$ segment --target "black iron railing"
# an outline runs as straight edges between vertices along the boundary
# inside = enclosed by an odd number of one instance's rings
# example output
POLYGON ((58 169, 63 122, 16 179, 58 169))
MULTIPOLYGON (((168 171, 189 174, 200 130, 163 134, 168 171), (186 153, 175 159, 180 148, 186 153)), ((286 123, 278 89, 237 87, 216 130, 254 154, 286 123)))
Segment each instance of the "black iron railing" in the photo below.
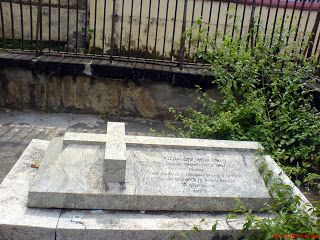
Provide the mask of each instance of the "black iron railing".
POLYGON ((208 37, 213 36, 218 43, 217 36, 224 38, 227 34, 236 39, 246 39, 247 43, 253 46, 256 42, 259 34, 272 46, 277 41, 285 39, 286 44, 293 42, 300 44, 298 51, 308 57, 314 56, 320 60, 320 43, 320 0, 155 0, 0 0, 0 32, 2 40, 0 46, 4 50, 29 52, 38 56, 45 54, 69 54, 75 56, 88 56, 96 58, 103 58, 111 60, 138 61, 179 66, 181 70, 185 65, 194 66, 202 63, 193 55, 202 44, 200 40, 194 41, 194 37, 202 33, 208 37), (184 34, 190 27, 189 35, 184 34), (292 35, 287 33, 292 30, 292 35))

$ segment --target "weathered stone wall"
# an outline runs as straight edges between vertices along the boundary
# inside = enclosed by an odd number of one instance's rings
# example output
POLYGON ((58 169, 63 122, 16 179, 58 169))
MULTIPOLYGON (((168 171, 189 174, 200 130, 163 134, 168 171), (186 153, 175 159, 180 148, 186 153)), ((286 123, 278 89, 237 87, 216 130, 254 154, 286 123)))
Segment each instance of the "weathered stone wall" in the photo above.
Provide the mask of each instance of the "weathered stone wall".
MULTIPOLYGON (((173 86, 167 81, 153 81, 149 80, 141 82, 128 79, 104 79, 82 75, 77 75, 73 76, 69 75, 60 76, 41 73, 35 73, 28 69, 16 67, 8 67, 0 69, 0 106, 17 109, 33 109, 45 111, 66 112, 97 113, 107 115, 140 117, 158 119, 167 119, 171 117, 168 111, 169 106, 182 110, 186 110, 188 106, 199 108, 196 98, 195 89, 179 86, 173 86)), ((217 89, 212 88, 208 90, 208 94, 214 98, 218 98, 219 96, 217 89)))

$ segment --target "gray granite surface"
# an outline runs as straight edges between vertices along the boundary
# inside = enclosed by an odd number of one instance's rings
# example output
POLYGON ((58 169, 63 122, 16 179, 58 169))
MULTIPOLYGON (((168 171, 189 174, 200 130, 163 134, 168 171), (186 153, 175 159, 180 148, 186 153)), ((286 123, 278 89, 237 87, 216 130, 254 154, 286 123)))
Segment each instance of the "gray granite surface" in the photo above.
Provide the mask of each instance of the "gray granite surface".
MULTIPOLYGON (((38 162, 41 164, 47 148, 50 142, 43 140, 33 140, 26 149, 15 165, 0 186, 0 240, 89 240, 93 239, 98 240, 113 239, 122 240, 135 239, 148 240, 152 239, 156 240, 171 239, 175 238, 180 239, 186 234, 193 239, 212 239, 213 234, 211 230, 212 225, 218 222, 217 233, 215 236, 230 239, 238 239, 241 233, 241 228, 244 222, 243 216, 239 216, 228 224, 225 223, 226 214, 218 213, 196 213, 182 212, 180 213, 156 212, 113 211, 93 210, 88 211, 80 210, 40 209, 27 207, 27 201, 28 189, 37 171, 41 171, 31 167, 31 163, 38 162), (204 230, 197 234, 192 230, 196 226, 204 230)), ((259 215, 262 217, 266 215, 259 215)))
POLYGON ((64 149, 59 152, 52 150, 52 143, 49 147, 50 155, 55 155, 55 159, 51 158, 51 163, 40 167, 36 180, 30 189, 28 205, 32 207, 52 208, 93 209, 120 210, 159 210, 182 211, 232 211, 240 200, 247 207, 257 211, 266 203, 270 203, 271 199, 263 180, 258 171, 255 163, 256 155, 259 150, 259 144, 254 142, 221 141, 215 140, 133 136, 125 135, 125 123, 108 122, 107 134, 66 133, 63 139, 59 140, 64 149))
POLYGON ((17 162, 3 181, 0 186, 0 239, 3 240, 9 239, 14 240, 55 240, 55 233, 61 211, 62 210, 28 208, 26 207, 27 201, 27 194, 31 179, 36 174, 37 170, 31 167, 32 163, 37 161, 41 162, 49 143, 48 141, 32 140, 17 162))
MULTIPOLYGON (((80 210, 64 210, 36 209, 27 207, 27 198, 30 182, 38 170, 30 167, 31 163, 38 161, 42 164, 42 160, 49 142, 42 140, 33 140, 29 145, 0 186, 0 239, 9 240, 41 240, 45 239, 60 240, 89 240, 93 239, 98 240, 113 239, 122 240, 137 239, 146 240, 183 239, 186 234, 191 239, 239 239, 241 235, 241 230, 244 223, 244 216, 240 215, 226 223, 226 219, 227 213, 214 212, 210 213, 205 212, 201 213, 189 212, 170 212, 154 211, 150 212, 128 211, 80 210), (217 222, 217 233, 213 234, 210 227, 217 222), (191 231, 195 226, 202 230, 198 233, 191 231)), ((295 186, 271 158, 266 155, 265 159, 274 176, 279 178, 294 189, 294 194, 300 197, 304 203, 308 203, 305 197, 295 186)), ((258 214, 259 217, 273 217, 266 214, 258 214)))

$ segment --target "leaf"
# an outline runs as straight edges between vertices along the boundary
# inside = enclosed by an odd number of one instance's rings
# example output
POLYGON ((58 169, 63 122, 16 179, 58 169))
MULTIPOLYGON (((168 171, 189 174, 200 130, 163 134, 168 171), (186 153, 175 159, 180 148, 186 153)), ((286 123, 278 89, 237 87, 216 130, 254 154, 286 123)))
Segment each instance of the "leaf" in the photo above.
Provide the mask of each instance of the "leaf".
POLYGON ((216 222, 216 223, 212 225, 211 229, 213 233, 216 233, 217 229, 217 223, 219 222, 216 222))
POLYGON ((301 181, 297 179, 296 178, 295 183, 299 188, 301 185, 301 181))
POLYGON ((200 229, 196 226, 195 226, 191 229, 196 232, 200 232, 200 229))

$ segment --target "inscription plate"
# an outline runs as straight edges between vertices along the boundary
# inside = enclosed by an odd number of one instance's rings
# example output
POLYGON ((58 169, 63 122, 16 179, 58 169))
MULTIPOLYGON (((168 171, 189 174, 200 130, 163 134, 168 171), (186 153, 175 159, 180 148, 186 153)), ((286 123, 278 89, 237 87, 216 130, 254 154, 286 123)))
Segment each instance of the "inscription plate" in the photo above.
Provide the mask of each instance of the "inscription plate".
POLYGON ((266 196, 267 190, 255 164, 255 156, 253 152, 245 151, 214 151, 198 150, 176 149, 141 147, 129 147, 127 150, 128 161, 127 166, 127 174, 126 178, 131 187, 134 194, 142 194, 149 193, 155 195, 161 195, 165 194, 171 196, 181 195, 182 196, 204 196, 227 197, 259 197, 266 196))

